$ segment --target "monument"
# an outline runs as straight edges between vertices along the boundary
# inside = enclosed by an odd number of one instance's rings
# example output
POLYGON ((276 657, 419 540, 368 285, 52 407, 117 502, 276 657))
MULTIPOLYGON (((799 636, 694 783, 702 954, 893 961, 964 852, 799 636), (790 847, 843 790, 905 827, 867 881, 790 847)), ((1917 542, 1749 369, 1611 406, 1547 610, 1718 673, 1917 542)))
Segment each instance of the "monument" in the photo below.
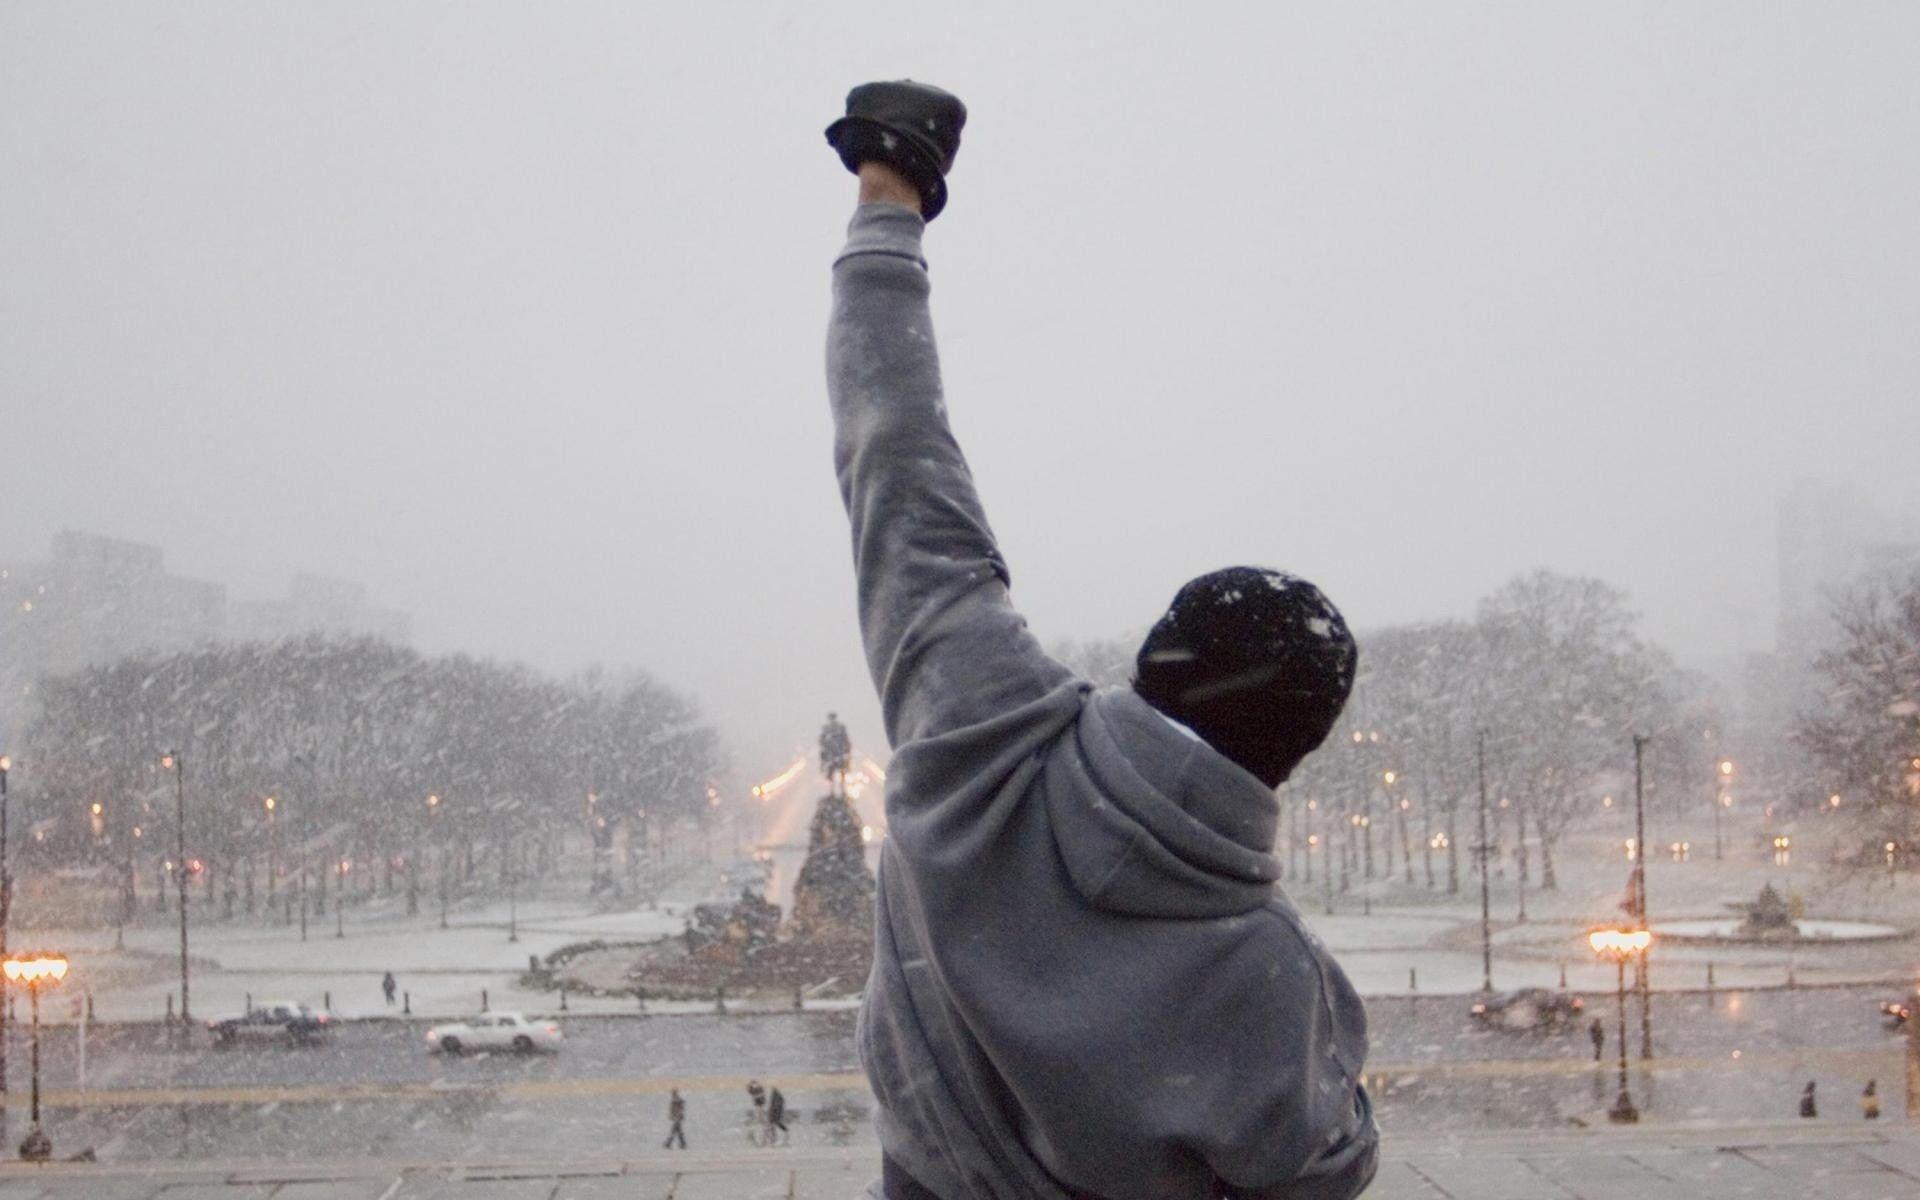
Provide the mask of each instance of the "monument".
POLYGON ((606 978, 616 959, 627 989, 652 998, 694 998, 722 994, 736 1001, 764 1003, 767 998, 859 994, 872 963, 876 880, 866 863, 867 832, 846 791, 853 747, 846 727, 830 712, 819 736, 820 768, 828 786, 810 821, 807 854, 794 882, 792 911, 783 923, 780 908, 750 885, 734 901, 696 905, 681 936, 638 946, 608 947, 570 962, 571 973, 554 984, 589 991, 618 985, 606 978), (602 953, 610 960, 603 968, 597 959, 602 953))
POLYGON ((845 777, 850 764, 852 747, 848 731, 833 712, 829 712, 819 737, 821 769, 828 782, 830 794, 845 798, 845 777))
POLYGON ((866 840, 861 822, 846 795, 846 777, 853 749, 848 732, 834 713, 829 713, 819 736, 821 769, 829 788, 818 803, 810 825, 807 854, 795 883, 793 909, 789 924, 790 935, 798 939, 872 938, 874 879, 865 862, 866 840))

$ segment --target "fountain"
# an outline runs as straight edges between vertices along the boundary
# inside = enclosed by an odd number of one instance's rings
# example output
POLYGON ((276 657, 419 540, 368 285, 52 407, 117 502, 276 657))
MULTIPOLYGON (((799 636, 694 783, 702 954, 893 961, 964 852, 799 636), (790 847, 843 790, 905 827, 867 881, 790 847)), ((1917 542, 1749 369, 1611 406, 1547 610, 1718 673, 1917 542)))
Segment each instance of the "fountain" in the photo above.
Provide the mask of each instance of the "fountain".
POLYGON ((1807 918, 1799 896, 1784 897, 1770 884, 1764 885, 1755 901, 1728 905, 1740 916, 1667 921, 1654 926, 1653 933, 1663 941, 1677 943, 1732 943, 1756 945, 1795 945, 1869 942, 1907 936, 1907 932, 1894 926, 1874 922, 1807 918))

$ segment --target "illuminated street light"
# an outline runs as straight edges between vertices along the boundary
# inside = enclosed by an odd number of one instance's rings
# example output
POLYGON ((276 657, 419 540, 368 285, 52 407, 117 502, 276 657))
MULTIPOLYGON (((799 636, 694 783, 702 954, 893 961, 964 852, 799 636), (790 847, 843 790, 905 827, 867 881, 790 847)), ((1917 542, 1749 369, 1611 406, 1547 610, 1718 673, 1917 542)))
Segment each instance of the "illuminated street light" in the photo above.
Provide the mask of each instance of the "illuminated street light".
POLYGON ((44 1161, 52 1156, 52 1143, 40 1124, 40 992, 43 987, 57 986, 66 976, 69 966, 67 959, 58 955, 37 953, 30 956, 7 956, 0 966, 9 985, 26 987, 29 993, 31 1017, 31 1128, 18 1149, 22 1158, 33 1161, 44 1161))
POLYGON ((1632 930, 1602 929, 1589 933, 1589 943, 1595 953, 1615 962, 1617 975, 1616 989, 1618 1010, 1618 1096, 1608 1115, 1610 1120, 1617 1123, 1636 1123, 1640 1116, 1629 1095, 1627 1056, 1625 965, 1628 959, 1644 953, 1652 942, 1650 931, 1643 929, 1632 930))
POLYGON ((350 860, 342 857, 337 863, 336 884, 336 893, 334 903, 336 914, 336 938, 344 938, 343 911, 346 892, 346 875, 352 866, 350 860))
POLYGON ((176 786, 176 834, 178 870, 176 874, 180 922, 180 965, 181 987, 180 1026, 183 1037, 190 1026, 187 885, 185 841, 184 757, 176 750, 167 750, 161 760, 162 768, 175 772, 176 786))
MULTIPOLYGON (((439 919, 440 926, 443 930, 449 928, 448 917, 448 853, 446 845, 440 846, 438 879, 439 919)), ((431 794, 425 799, 430 827, 436 819, 443 803, 439 794, 431 794)), ((596 798, 589 793, 589 804, 596 798)))
MULTIPOLYGON (((7 798, 7 783, 12 764, 9 755, 0 755, 0 956, 4 956, 6 951, 12 883, 6 857, 8 847, 7 828, 8 811, 7 798)), ((6 1006, 0 1003, 0 1113, 4 1113, 4 1107, 7 1085, 7 1056, 6 1006)))
POLYGON ((1713 807, 1714 823, 1714 854, 1716 862, 1723 858, 1723 843, 1721 827, 1722 810, 1730 808, 1732 800, 1729 790, 1731 778, 1734 771, 1734 763, 1729 759, 1722 759, 1717 763, 1716 784, 1717 791, 1713 807))
POLYGON ((266 911, 270 915, 275 904, 279 866, 278 832, 276 819, 277 799, 270 794, 261 799, 267 825, 268 861, 266 900, 266 911))

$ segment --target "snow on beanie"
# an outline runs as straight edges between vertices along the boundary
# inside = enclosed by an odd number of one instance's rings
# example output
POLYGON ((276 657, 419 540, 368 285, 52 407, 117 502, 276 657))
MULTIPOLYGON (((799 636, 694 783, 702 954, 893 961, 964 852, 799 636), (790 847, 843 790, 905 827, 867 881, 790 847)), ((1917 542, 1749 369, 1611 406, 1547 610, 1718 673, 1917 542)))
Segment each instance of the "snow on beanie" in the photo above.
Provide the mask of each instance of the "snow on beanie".
POLYGON ((1313 584, 1283 572, 1232 566, 1197 578, 1181 587, 1167 613, 1149 631, 1136 660, 1135 690, 1163 713, 1191 728, 1214 748, 1271 786, 1276 786, 1327 736, 1352 690, 1358 649, 1340 613, 1313 584))

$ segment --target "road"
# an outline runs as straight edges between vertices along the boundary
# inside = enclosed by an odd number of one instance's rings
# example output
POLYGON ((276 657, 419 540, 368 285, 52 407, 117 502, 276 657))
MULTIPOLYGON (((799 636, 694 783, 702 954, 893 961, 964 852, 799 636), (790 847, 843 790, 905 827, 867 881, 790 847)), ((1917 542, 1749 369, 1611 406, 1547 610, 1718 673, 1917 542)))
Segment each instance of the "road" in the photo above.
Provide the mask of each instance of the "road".
MULTIPOLYGON (((690 1100, 689 1136, 713 1149, 746 1145, 744 1084, 750 1076, 779 1082, 794 1108, 794 1145, 822 1147, 870 1144, 870 1100, 856 1066, 851 1013, 785 1013, 763 1015, 572 1018, 564 1052, 550 1056, 482 1055, 451 1059, 426 1053, 422 1022, 389 1021, 344 1023, 327 1046, 212 1049, 202 1032, 186 1046, 160 1026, 101 1026, 89 1039, 86 1087, 79 1087, 76 1037, 70 1028, 49 1034, 42 1048, 47 1125, 62 1153, 92 1145, 106 1159, 432 1156, 454 1161, 501 1156, 623 1153, 664 1137, 665 1093, 677 1085, 690 1100)), ((1866 1078, 1877 1078, 1888 1119, 1902 1115, 1901 1038, 1887 1030, 1874 1009, 1880 994, 1863 988, 1655 997, 1656 1059, 1639 1061, 1637 1017, 1630 1019, 1631 1088, 1648 1122, 1790 1118, 1805 1080, 1819 1080, 1825 1117, 1858 1121, 1858 1094, 1866 1078)), ((1465 1017, 1466 999, 1370 1002, 1373 1048, 1368 1072, 1384 1129, 1420 1135, 1501 1128, 1560 1128, 1601 1120, 1616 1087, 1614 1045, 1596 1068, 1584 1028, 1552 1036, 1481 1030, 1465 1017)), ((12 1138, 21 1131, 27 1060, 23 1041, 14 1042, 12 1138)), ((1610 1034, 1616 1026, 1611 997, 1592 999, 1610 1034)))

